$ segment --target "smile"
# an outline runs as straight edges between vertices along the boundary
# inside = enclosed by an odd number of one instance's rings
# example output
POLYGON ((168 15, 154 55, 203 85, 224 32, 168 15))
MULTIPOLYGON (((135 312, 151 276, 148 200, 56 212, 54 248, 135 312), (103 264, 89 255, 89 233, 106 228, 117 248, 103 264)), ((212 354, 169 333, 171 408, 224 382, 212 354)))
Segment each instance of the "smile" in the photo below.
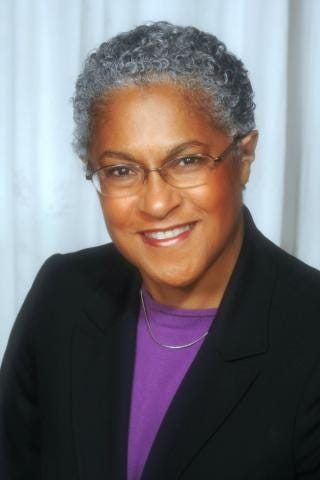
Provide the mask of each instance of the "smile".
POLYGON ((175 228, 171 230, 160 231, 152 232, 145 232, 144 234, 147 238, 151 238, 161 240, 174 238, 185 232, 192 229, 192 225, 186 225, 184 226, 175 228))
POLYGON ((192 224, 185 225, 164 230, 150 231, 141 232, 142 238, 144 242, 152 246, 157 247, 167 247, 172 246, 178 244, 186 239, 190 234, 195 224, 196 223, 190 223, 192 224))

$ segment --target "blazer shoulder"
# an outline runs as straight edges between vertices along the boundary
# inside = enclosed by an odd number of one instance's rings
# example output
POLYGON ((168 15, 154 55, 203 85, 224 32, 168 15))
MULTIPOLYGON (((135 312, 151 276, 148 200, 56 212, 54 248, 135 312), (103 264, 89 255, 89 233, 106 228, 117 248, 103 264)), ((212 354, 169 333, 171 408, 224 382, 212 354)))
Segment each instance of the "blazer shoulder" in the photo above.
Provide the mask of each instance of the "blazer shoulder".
POLYGON ((119 252, 116 248, 113 243, 109 243, 100 246, 88 248, 72 252, 61 254, 54 254, 45 261, 39 272, 38 276, 50 278, 56 278, 64 283, 72 280, 77 280, 98 284, 102 281, 121 276, 125 277, 134 273, 135 269, 119 252))
POLYGON ((272 249, 276 259, 276 279, 273 289, 273 312, 277 312, 276 318, 281 320, 286 327, 287 336, 292 336, 300 339, 302 343, 308 344, 317 358, 319 350, 318 345, 318 340, 320 332, 320 271, 310 266, 278 247, 273 245, 272 249))
POLYGON ((247 252, 246 259, 253 256, 256 260, 263 258, 263 261, 259 263, 265 268, 268 268, 275 260, 278 267, 278 272, 281 277, 290 280, 299 284, 303 283, 319 291, 320 285, 320 271, 315 268, 308 265, 283 249, 274 243, 263 234, 256 226, 248 209, 245 207, 244 211, 245 225, 245 237, 247 248, 247 252))
MULTIPOLYGON (((70 319, 66 320, 71 311, 80 311, 84 308, 89 298, 94 298, 97 292, 101 289, 111 297, 131 285, 136 278, 134 267, 122 257, 113 244, 106 244, 101 246, 89 248, 69 253, 52 255, 44 263, 37 274, 16 318, 14 330, 19 332, 28 331, 28 338, 33 337, 33 332, 37 332, 39 328, 46 329, 50 323, 54 323, 56 329, 59 324, 63 328, 71 325, 70 319)), ((21 337, 25 335, 18 333, 21 337)), ((34 342, 30 340, 30 344, 34 342)))
MULTIPOLYGON (((137 270, 126 260, 120 254, 112 243, 63 254, 54 254, 46 260, 38 272, 22 306, 20 312, 26 312, 26 308, 29 312, 41 311, 46 312, 50 309, 56 309, 58 305, 76 305, 80 306, 85 304, 88 298, 95 294, 101 288, 113 295, 131 285, 137 278, 137 270)), ((42 315, 33 315, 34 317, 42 315)))
POLYGON ((292 286, 294 285, 298 288, 304 291, 316 292, 320 300, 320 271, 317 269, 309 265, 280 248, 281 247, 274 246, 278 262, 278 268, 279 276, 286 281, 292 286))
POLYGON ((282 304, 287 306, 291 305, 292 309, 302 310, 315 313, 320 317, 320 271, 302 261, 275 244, 261 233, 256 227, 252 227, 249 231, 249 246, 246 258, 248 260, 254 258, 259 268, 256 273, 261 279, 272 269, 275 281, 272 287, 274 295, 282 304))

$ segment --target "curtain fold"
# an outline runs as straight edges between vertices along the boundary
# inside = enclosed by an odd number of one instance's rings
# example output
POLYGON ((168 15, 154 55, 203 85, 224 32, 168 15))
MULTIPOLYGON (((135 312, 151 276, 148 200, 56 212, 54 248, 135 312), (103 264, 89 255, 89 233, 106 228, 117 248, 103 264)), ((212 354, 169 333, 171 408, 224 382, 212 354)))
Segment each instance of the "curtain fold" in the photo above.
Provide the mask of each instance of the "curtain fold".
POLYGON ((0 359, 3 352, 12 323, 37 271, 44 260, 53 253, 71 251, 103 243, 109 240, 100 211, 97 197, 90 183, 85 181, 81 162, 74 156, 71 147, 73 125, 71 100, 75 81, 88 52, 113 35, 147 21, 166 20, 184 25, 191 24, 215 34, 226 43, 227 47, 242 59, 249 71, 255 92, 257 127, 260 133, 259 144, 250 182, 245 193, 245 201, 252 211, 258 227, 272 240, 311 265, 320 268, 320 136, 320 2, 316 0, 166 0, 159 1, 103 0, 1 0, 0 5, 0 56, 1 66, 0 87, 0 155, 1 161, 0 190, 1 265, 0 278, 0 359))

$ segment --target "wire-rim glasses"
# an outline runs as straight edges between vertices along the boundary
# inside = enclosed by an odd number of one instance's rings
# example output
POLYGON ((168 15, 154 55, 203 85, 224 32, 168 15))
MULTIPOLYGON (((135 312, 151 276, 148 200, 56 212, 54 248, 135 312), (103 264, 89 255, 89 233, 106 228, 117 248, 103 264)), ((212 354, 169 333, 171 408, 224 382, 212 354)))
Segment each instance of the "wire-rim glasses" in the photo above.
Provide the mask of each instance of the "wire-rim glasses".
POLYGON ((235 137, 229 146, 218 156, 214 156, 203 154, 187 154, 171 159, 164 163, 161 167, 149 169, 141 165, 127 162, 117 163, 111 163, 92 172, 89 166, 86 173, 86 179, 91 180, 98 193, 103 196, 122 197, 133 195, 139 192, 151 172, 158 172, 164 181, 175 188, 184 189, 201 186, 207 183, 210 171, 220 163, 230 154, 237 144, 241 137, 235 137))

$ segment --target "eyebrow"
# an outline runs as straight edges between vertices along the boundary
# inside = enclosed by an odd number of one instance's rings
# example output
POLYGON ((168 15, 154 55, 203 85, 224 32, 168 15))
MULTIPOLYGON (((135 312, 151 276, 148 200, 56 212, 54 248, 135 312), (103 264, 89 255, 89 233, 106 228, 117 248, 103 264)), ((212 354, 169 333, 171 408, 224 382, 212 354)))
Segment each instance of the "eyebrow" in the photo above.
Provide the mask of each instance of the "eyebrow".
MULTIPOLYGON (((168 151, 166 155, 165 160, 169 159, 175 155, 181 153, 188 148, 196 146, 208 147, 208 145, 197 140, 192 140, 185 142, 174 147, 168 151)), ((106 150, 98 157, 98 161, 101 161, 105 157, 109 157, 121 160, 125 160, 130 161, 136 163, 142 163, 132 155, 126 152, 117 151, 113 150, 106 150)))

